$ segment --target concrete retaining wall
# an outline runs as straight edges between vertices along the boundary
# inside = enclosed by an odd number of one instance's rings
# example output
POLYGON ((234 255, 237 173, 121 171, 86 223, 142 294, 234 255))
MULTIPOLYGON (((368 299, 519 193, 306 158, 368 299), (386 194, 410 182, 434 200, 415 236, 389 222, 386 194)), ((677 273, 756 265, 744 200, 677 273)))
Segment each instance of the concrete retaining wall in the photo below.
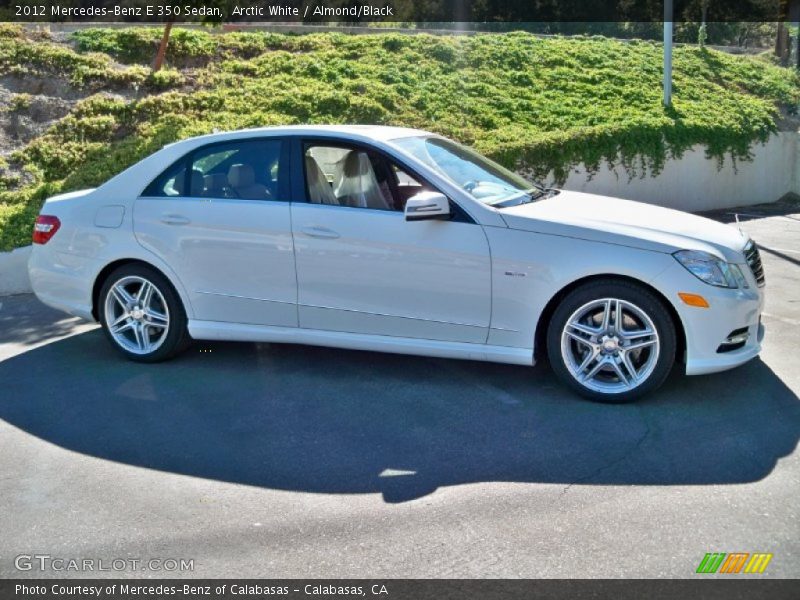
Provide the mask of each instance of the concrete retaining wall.
POLYGON ((27 263, 30 255, 31 247, 18 248, 10 252, 0 252, 0 295, 6 295, 32 292, 27 270, 27 263))
POLYGON ((703 147, 697 147, 685 153, 680 159, 668 161, 656 177, 647 176, 631 180, 621 165, 611 170, 605 164, 591 179, 583 166, 575 169, 562 188, 630 199, 692 212, 764 203, 776 201, 789 192, 800 193, 800 134, 796 132, 782 132, 772 136, 765 144, 754 145, 751 150, 754 157, 752 161, 733 161, 727 156, 720 170, 716 160, 707 160, 703 147))

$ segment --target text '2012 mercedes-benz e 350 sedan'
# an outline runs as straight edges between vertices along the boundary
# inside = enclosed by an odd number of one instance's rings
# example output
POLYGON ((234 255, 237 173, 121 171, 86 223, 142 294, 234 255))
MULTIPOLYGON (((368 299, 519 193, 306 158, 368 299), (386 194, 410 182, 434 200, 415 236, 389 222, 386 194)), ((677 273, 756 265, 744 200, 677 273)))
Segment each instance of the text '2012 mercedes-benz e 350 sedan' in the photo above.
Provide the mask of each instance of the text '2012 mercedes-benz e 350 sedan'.
POLYGON ((197 137, 167 146, 95 189, 63 194, 47 200, 35 225, 29 271, 35 293, 46 304, 101 323, 111 344, 132 360, 151 362, 172 357, 193 339, 302 343, 345 348, 530 365, 546 355, 559 378, 585 397, 608 402, 625 402, 659 387, 677 361, 690 376, 732 368, 758 355, 762 338, 763 274, 757 246, 738 229, 689 214, 630 201, 538 187, 476 153, 445 138, 418 130, 374 126, 302 126, 256 129, 197 137))

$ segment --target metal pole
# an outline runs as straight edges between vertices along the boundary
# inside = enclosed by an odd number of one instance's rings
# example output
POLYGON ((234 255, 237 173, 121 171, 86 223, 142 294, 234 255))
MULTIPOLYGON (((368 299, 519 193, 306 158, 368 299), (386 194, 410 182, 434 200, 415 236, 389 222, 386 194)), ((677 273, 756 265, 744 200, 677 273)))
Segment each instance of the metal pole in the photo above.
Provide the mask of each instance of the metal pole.
POLYGON ((795 65, 800 72, 800 20, 798 22, 794 24, 795 38, 794 42, 796 54, 794 58, 795 58, 795 65))
MULTIPOLYGON (((800 71, 800 0, 793 0, 790 4, 788 14, 789 20, 792 25, 794 36, 794 51, 796 52, 795 61, 796 68, 800 71)), ((790 47, 789 54, 791 58, 792 49, 790 47)))
POLYGON ((672 0, 664 0, 664 48, 663 81, 663 103, 665 107, 670 107, 672 98, 672 52, 673 30, 672 14, 673 12, 672 0))

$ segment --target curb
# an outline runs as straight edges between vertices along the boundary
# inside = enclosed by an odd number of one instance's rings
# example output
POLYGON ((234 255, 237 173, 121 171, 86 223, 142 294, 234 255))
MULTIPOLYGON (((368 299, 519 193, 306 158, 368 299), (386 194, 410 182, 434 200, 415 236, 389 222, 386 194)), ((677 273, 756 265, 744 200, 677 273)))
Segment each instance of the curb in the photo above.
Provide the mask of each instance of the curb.
POLYGON ((27 293, 31 293, 32 291, 27 269, 27 265, 31 250, 31 246, 15 249, 9 252, 0 252, 0 296, 27 293))

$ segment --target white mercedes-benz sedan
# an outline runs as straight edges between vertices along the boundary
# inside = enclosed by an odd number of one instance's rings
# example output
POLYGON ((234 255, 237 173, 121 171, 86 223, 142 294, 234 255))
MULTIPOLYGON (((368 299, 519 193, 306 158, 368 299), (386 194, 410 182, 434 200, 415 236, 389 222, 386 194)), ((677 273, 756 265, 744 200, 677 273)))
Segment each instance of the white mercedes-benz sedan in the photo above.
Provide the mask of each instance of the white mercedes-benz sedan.
POLYGON ((35 225, 29 271, 33 289, 42 302, 101 324, 110 343, 131 360, 151 362, 167 359, 186 347, 191 339, 281 342, 528 365, 546 356, 558 376, 581 395, 605 402, 626 402, 660 386, 677 361, 689 376, 740 366, 760 352, 764 277, 756 244, 736 228, 682 212, 619 199, 538 187, 469 149, 437 135, 413 129, 371 126, 303 126, 256 129, 207 135, 169 145, 96 188, 48 198, 35 225))

